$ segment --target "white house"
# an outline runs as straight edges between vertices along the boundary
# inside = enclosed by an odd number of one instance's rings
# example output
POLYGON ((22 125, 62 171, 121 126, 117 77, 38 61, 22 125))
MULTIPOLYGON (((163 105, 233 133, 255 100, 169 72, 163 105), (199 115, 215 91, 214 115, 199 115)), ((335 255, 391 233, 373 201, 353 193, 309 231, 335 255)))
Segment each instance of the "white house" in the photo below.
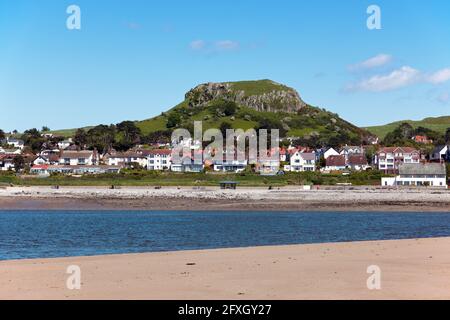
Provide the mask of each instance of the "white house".
POLYGON ((233 172, 237 173, 242 172, 247 168, 248 162, 247 160, 235 160, 227 161, 229 160, 224 160, 222 161, 214 161, 213 164, 213 170, 215 171, 228 172, 233 172))
POLYGON ((432 187, 447 188, 446 177, 446 169, 445 164, 437 163, 428 163, 424 164, 418 163, 412 164, 399 164, 399 174, 395 177, 390 177, 382 178, 381 183, 383 187, 390 186, 427 186, 432 187))
POLYGON ((154 150, 151 150, 147 152, 147 169, 150 170, 169 170, 171 166, 171 155, 172 151, 167 149, 158 149, 154 150))
POLYGON ((416 163, 416 164, 420 162, 420 152, 414 148, 408 147, 387 147, 380 149, 375 157, 375 163, 377 163, 379 171, 384 171, 389 173, 393 173, 397 171, 400 164, 407 164, 416 163))
POLYGON ((8 145, 12 145, 15 148, 17 148, 21 150, 24 149, 24 141, 19 139, 8 137, 2 142, 8 145))
POLYGON ((311 171, 315 171, 316 163, 316 157, 315 153, 306 153, 298 151, 291 155, 290 160, 290 171, 295 172, 311 171))
POLYGON ((430 161, 443 161, 448 160, 449 154, 450 154, 450 150, 449 146, 445 145, 443 146, 436 146, 430 155, 430 161))
POLYGON ((329 148, 328 150, 324 152, 324 155, 323 155, 325 159, 328 159, 328 157, 333 156, 337 156, 340 154, 333 148, 329 148))
POLYGON ((345 156, 341 155, 330 155, 326 160, 326 165, 324 169, 323 167, 323 171, 341 171, 346 169, 347 168, 346 163, 345 156))
POLYGON ((81 151, 69 151, 65 150, 61 152, 61 154, 59 162, 60 165, 73 166, 83 165, 86 166, 93 165, 97 164, 98 161, 97 156, 97 152, 85 150, 81 151))
POLYGON ((72 138, 69 138, 69 139, 58 142, 58 144, 57 144, 59 149, 63 150, 68 148, 73 143, 72 138))
POLYGON ((347 161, 347 167, 355 171, 365 171, 372 167, 368 164, 367 157, 363 154, 352 154, 348 156, 347 161))
POLYGON ((135 163, 139 164, 142 167, 147 168, 148 162, 147 155, 143 154, 144 153, 130 152, 113 152, 113 153, 105 155, 103 159, 108 165, 113 166, 129 166, 135 163))
POLYGON ((173 162, 172 163, 170 169, 171 171, 176 172, 185 172, 198 173, 202 172, 204 168, 204 164, 202 163, 197 163, 192 159, 189 157, 184 157, 181 161, 173 162))
POLYGON ((15 156, 13 155, 8 155, 4 154, 6 155, 0 155, 0 171, 4 171, 13 170, 14 168, 14 160, 15 156))

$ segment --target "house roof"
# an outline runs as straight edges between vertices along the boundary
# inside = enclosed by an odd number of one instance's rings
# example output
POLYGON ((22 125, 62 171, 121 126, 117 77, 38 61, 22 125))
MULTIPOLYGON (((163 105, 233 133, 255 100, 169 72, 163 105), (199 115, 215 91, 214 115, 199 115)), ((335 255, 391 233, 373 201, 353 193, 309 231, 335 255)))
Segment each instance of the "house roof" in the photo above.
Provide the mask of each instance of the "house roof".
POLYGON ((355 154, 349 156, 348 161, 349 165, 366 165, 368 164, 366 156, 365 156, 361 154, 355 154))
POLYGON ((173 152, 171 150, 167 149, 156 149, 152 150, 148 150, 147 153, 149 155, 169 155, 173 152))
POLYGON ((333 156, 329 156, 326 160, 326 166, 345 166, 345 157, 341 155, 331 155, 333 156))
POLYGON ((448 146, 445 145, 439 145, 435 147, 432 152, 433 154, 442 152, 442 150, 448 146))
POLYGON ((33 168, 31 169, 46 169, 44 170, 48 169, 49 165, 35 165, 31 167, 33 168))
POLYGON ((77 151, 67 150, 63 150, 61 154, 61 158, 69 158, 73 159, 80 158, 88 158, 92 156, 93 155, 93 151, 86 150, 82 151, 77 151))
POLYGON ((305 160, 315 160, 315 158, 316 158, 314 153, 300 153, 299 156, 300 156, 305 160))
POLYGON ((381 148, 378 153, 411 153, 416 152, 414 153, 418 153, 420 152, 416 149, 411 147, 383 147, 385 148, 381 148))
POLYGON ((446 175, 446 168, 444 164, 436 163, 427 163, 423 164, 420 163, 416 164, 400 164, 399 167, 399 171, 400 175, 412 175, 416 174, 425 175, 446 175))

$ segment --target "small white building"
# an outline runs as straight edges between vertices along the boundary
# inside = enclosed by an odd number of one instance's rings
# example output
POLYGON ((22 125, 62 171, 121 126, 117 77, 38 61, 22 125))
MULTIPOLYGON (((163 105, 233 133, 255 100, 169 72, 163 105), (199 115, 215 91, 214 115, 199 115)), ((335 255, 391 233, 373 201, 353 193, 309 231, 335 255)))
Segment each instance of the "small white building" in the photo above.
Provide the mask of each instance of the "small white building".
POLYGON ((60 165, 73 166, 83 165, 84 166, 95 165, 98 161, 96 152, 87 150, 79 151, 68 151, 66 150, 61 152, 61 157, 60 155, 59 163, 60 165))
POLYGON ((13 146, 13 147, 18 149, 23 150, 25 146, 24 143, 24 141, 19 139, 8 137, 6 139, 2 141, 5 144, 13 146))
POLYGON ((0 171, 3 171, 14 170, 14 161, 15 155, 6 154, 4 155, 0 155, 0 171))
POLYGON ((368 163, 366 156, 363 154, 352 154, 347 156, 347 167, 355 171, 365 171, 371 168, 371 167, 368 163))
POLYGON ((171 166, 171 157, 172 151, 168 149, 157 149, 155 150, 151 150, 147 152, 147 169, 150 170, 155 170, 159 171, 164 170, 169 170, 171 166))
POLYGON ((114 152, 110 154, 105 155, 103 159, 108 165, 113 166, 132 166, 133 164, 137 164, 143 168, 147 168, 148 162, 147 155, 141 153, 131 152, 114 152))
POLYGON ((234 160, 230 161, 224 160, 222 161, 215 161, 213 164, 213 170, 219 172, 234 172, 236 173, 243 172, 246 168, 248 164, 248 160, 234 160))
POLYGON ((59 149, 63 150, 68 148, 68 147, 72 145, 72 142, 73 144, 72 138, 69 138, 69 139, 58 142, 58 144, 57 144, 59 149))
POLYGON ((307 153, 298 151, 291 155, 290 160, 290 171, 295 172, 311 171, 315 171, 316 165, 316 157, 315 153, 307 153))
POLYGON ((176 172, 197 173, 201 173, 204 169, 204 164, 202 163, 196 163, 192 158, 188 157, 184 157, 181 161, 173 162, 172 163, 170 169, 171 171, 176 172))
POLYGON ((326 165, 324 169, 321 171, 341 171, 346 169, 347 168, 346 163, 345 156, 341 155, 330 155, 326 160, 326 165))
POLYGON ((257 171, 262 175, 276 175, 279 171, 280 167, 280 163, 279 159, 263 159, 265 160, 259 159, 257 165, 257 171))
POLYGON ((429 163, 423 164, 420 163, 416 164, 399 164, 399 174, 395 177, 383 177, 381 183, 383 187, 394 186, 403 186, 432 187, 447 188, 446 175, 446 169, 445 164, 437 163, 429 163))

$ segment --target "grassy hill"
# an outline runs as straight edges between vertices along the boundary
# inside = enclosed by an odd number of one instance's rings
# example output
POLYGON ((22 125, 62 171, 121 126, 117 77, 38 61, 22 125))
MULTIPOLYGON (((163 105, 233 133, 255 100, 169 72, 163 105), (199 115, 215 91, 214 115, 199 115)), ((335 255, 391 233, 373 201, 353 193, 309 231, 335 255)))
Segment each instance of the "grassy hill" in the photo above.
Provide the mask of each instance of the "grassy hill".
POLYGON ((424 127, 441 133, 445 133, 450 126, 450 116, 443 116, 441 117, 431 117, 416 121, 414 120, 410 120, 398 121, 384 125, 368 127, 364 128, 370 131, 370 132, 376 135, 381 139, 385 137, 387 133, 391 132, 401 124, 407 122, 415 128, 420 127, 424 127))
MULTIPOLYGON (((302 101, 299 95, 294 89, 270 80, 261 80, 257 81, 246 81, 202 84, 189 91, 184 101, 169 110, 149 119, 134 122, 144 136, 155 132, 172 130, 177 127, 188 128, 192 127, 194 121, 202 121, 204 130, 211 128, 218 128, 225 123, 235 129, 246 129, 262 127, 278 128, 287 136, 301 137, 313 143, 327 143, 331 141, 340 141, 346 143, 359 143, 362 138, 370 136, 368 132, 340 118, 337 114, 309 105, 302 101), (173 119, 177 121, 176 126, 172 125, 173 119), (226 111, 231 106, 232 112, 226 111)), ((77 129, 66 129, 52 132, 68 137, 73 135, 77 129)))

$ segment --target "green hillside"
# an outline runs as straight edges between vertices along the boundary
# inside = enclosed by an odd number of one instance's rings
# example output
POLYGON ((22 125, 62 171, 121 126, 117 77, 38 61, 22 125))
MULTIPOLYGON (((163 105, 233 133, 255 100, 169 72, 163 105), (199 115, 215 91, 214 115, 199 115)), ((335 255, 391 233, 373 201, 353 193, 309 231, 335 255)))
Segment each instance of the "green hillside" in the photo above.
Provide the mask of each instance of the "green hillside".
MULTIPOLYGON (((257 81, 246 81, 202 84, 187 92, 184 101, 169 110, 149 119, 135 122, 136 126, 141 130, 141 136, 147 136, 156 132, 171 136, 170 132, 176 128, 183 128, 192 129, 194 121, 202 121, 203 129, 227 127, 237 129, 264 128, 279 129, 282 136, 301 138, 301 143, 314 146, 319 145, 360 144, 364 139, 370 137, 370 133, 342 119, 338 115, 320 108, 306 104, 294 89, 270 80, 261 80, 257 81)), ((77 129, 58 130, 53 132, 68 137, 73 135, 77 129)), ((86 130, 93 128, 87 126, 86 130)))
POLYGON ((378 126, 366 127, 367 130, 376 135, 382 140, 387 134, 395 129, 401 124, 406 122, 413 126, 414 128, 421 127, 427 128, 441 133, 445 134, 446 130, 450 127, 450 116, 444 116, 440 117, 431 117, 416 121, 414 120, 410 120, 398 121, 384 125, 378 126))

